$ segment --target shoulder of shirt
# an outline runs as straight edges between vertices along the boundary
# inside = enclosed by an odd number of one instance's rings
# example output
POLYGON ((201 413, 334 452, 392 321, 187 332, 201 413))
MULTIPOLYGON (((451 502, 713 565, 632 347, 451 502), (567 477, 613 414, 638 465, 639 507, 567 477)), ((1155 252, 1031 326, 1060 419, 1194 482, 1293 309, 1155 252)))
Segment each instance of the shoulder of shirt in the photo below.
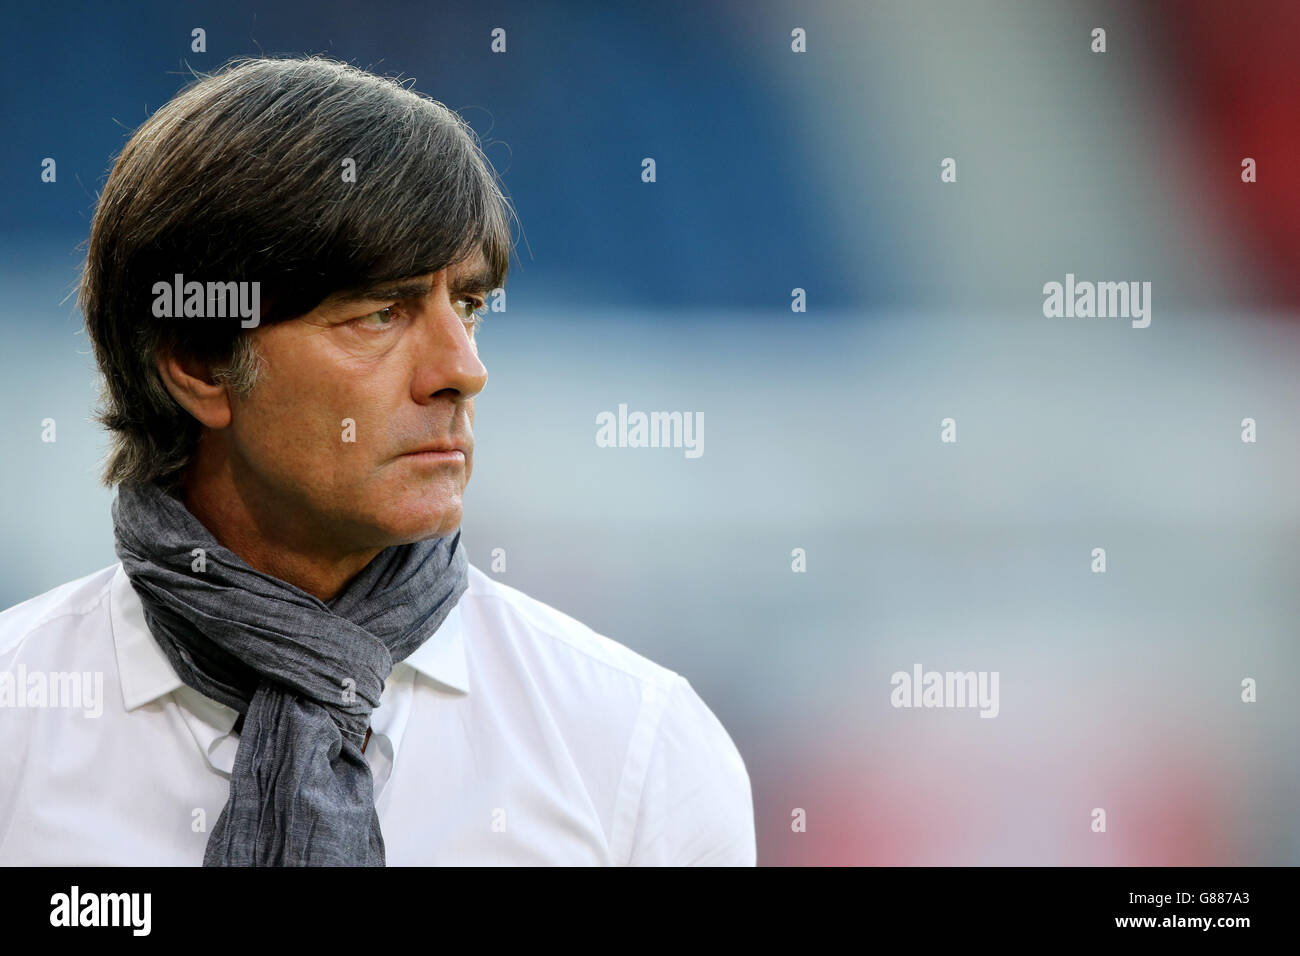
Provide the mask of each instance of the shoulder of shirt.
POLYGON ((47 625, 68 617, 83 617, 97 611, 106 600, 117 568, 115 564, 78 579, 67 582, 0 612, 0 655, 13 651, 27 638, 47 625))
MULTIPOLYGON (((729 733, 685 676, 654 662, 575 619, 471 566, 462 605, 470 604, 470 617, 495 637, 514 644, 515 657, 529 672, 529 685, 547 687, 549 704, 574 719, 584 741, 603 736, 616 752, 621 771, 615 842, 620 860, 654 860, 659 849, 636 850, 633 843, 647 813, 651 828, 680 826, 663 822, 664 810, 689 798, 704 806, 695 823, 708 833, 698 838, 674 831, 666 836, 667 853, 675 854, 754 865, 754 833, 751 786, 744 761, 729 733), (592 681, 596 673, 616 678, 592 681), (673 841, 686 841, 690 846, 675 846, 673 841)), ((490 636, 469 633, 467 641, 490 636)))
POLYGON ((551 650, 565 650, 576 653, 634 678, 653 683, 665 690, 682 679, 678 673, 655 662, 549 605, 493 578, 471 565, 469 572, 469 586, 462 600, 483 606, 494 604, 516 624, 526 628, 532 638, 549 644, 551 650))

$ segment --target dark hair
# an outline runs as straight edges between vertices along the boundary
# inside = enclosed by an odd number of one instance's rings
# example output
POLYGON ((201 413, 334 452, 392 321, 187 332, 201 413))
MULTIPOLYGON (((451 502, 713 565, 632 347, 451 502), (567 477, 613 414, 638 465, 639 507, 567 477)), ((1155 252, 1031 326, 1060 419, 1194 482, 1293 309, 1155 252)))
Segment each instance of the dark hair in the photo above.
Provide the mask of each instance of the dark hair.
POLYGON ((238 320, 163 320, 152 315, 153 285, 181 272, 187 281, 260 282, 263 325, 308 313, 333 291, 441 270, 481 250, 498 287, 504 284, 512 243, 509 218, 513 213, 471 127, 447 107, 397 82, 327 58, 301 58, 240 58, 189 85, 145 122, 129 140, 111 171, 94 215, 78 299, 104 382, 98 419, 115 438, 102 478, 109 486, 126 480, 174 484, 194 452, 201 426, 168 394, 157 371, 158 356, 175 352, 212 362, 219 376, 238 391, 249 388, 257 370, 256 354, 238 320), (355 163, 355 181, 345 181, 345 159, 355 163))

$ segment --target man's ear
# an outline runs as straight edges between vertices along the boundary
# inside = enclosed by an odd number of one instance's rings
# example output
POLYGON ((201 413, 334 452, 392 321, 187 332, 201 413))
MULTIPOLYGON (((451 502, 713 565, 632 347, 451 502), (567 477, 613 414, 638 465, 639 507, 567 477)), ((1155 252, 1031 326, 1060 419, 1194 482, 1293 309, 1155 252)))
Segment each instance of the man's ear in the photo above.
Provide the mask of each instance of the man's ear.
POLYGON ((162 382, 174 399, 205 427, 215 429, 225 428, 231 423, 232 415, 229 393, 226 386, 213 380, 212 363, 181 356, 169 351, 159 351, 157 366, 162 382))

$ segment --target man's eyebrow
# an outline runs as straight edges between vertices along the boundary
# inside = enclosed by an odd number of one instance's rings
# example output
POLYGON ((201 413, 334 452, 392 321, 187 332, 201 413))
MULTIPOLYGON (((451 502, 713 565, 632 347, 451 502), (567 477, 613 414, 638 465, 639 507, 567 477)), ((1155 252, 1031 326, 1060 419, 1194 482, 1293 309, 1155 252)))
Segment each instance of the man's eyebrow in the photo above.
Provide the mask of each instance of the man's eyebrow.
POLYGON ((374 283, 348 290, 337 291, 330 299, 337 304, 347 304, 363 302, 407 299, 421 297, 428 294, 432 288, 432 282, 428 280, 399 280, 374 283))
MULTIPOLYGON (((342 305, 363 302, 418 298, 429 294, 432 288, 432 280, 397 280, 372 283, 352 289, 335 292, 331 298, 332 303, 342 305)), ((491 269, 485 267, 460 275, 451 282, 449 291, 455 294, 471 292, 488 292, 496 288, 495 275, 491 269)))
POLYGON ((492 270, 484 266, 472 272, 468 272, 459 276, 451 282, 449 291, 453 293, 480 292, 489 292, 497 288, 496 277, 492 270))

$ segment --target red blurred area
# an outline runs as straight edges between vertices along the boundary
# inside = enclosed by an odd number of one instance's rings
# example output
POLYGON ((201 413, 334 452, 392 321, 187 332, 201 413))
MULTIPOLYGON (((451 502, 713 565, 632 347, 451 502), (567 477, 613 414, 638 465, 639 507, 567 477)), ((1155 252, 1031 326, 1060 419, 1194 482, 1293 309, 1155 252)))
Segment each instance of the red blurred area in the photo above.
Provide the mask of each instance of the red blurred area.
POLYGON ((1232 752, 1220 740, 1191 746, 1167 725, 1136 733, 1115 717, 1105 716, 1083 732, 1030 743, 999 739, 975 751, 937 724, 925 731, 805 747, 753 761, 760 866, 1234 866, 1249 858, 1249 828, 1226 783, 1233 777, 1232 752), (1106 832, 1093 832, 1093 809, 1106 810, 1106 832), (791 825, 795 809, 803 810, 806 829, 797 833, 791 825))
POLYGON ((1205 200, 1232 232, 1231 236, 1259 267, 1259 305, 1291 311, 1300 310, 1300 3, 1295 0, 1256 0, 1240 4, 1211 0, 1167 0, 1147 6, 1153 35, 1165 34, 1174 72, 1172 89, 1181 106, 1189 112, 1199 136, 1199 149, 1194 161, 1206 194, 1188 201, 1202 207, 1205 200), (1257 183, 1241 182, 1243 157, 1257 160, 1257 183))

